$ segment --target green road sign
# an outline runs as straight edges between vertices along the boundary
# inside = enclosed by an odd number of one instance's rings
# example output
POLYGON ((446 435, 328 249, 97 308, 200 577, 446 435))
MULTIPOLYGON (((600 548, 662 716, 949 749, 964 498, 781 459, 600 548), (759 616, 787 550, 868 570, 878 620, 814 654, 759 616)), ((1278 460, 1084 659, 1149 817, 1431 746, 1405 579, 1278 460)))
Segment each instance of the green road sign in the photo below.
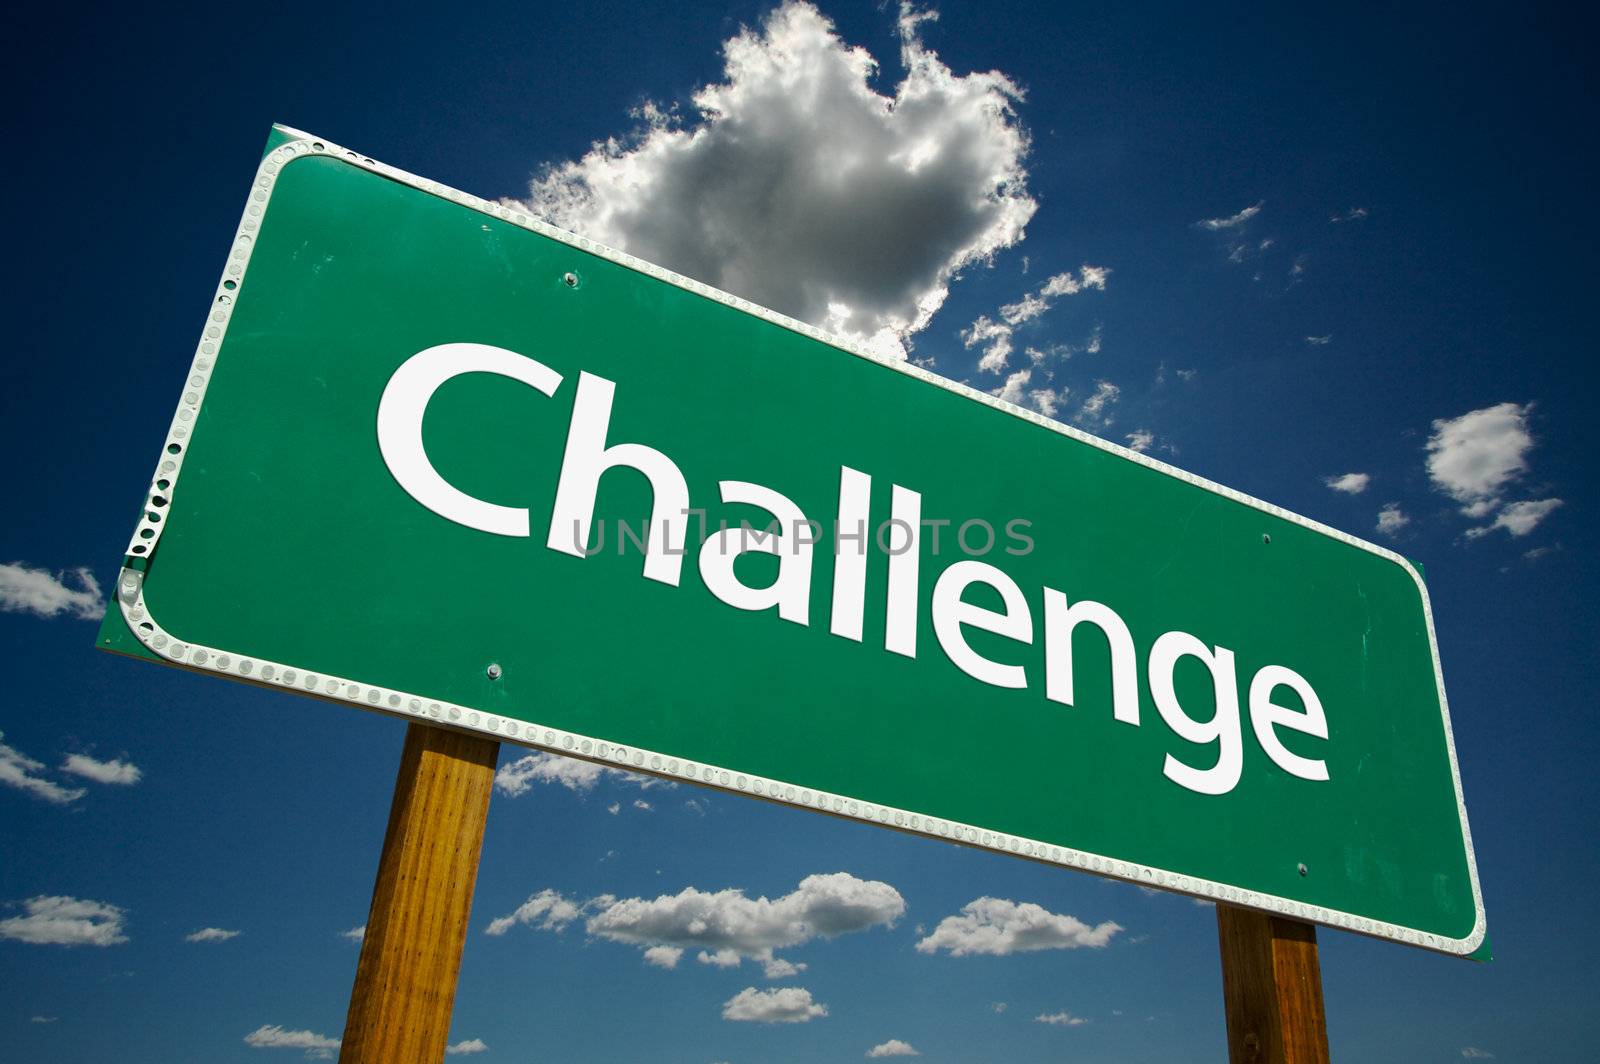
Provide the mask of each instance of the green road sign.
POLYGON ((1424 586, 1413 567, 1394 554, 901 363, 873 358, 812 328, 487 202, 282 128, 269 143, 181 396, 100 642, 111 649, 595 760, 1458 954, 1478 948, 1485 925, 1424 586))

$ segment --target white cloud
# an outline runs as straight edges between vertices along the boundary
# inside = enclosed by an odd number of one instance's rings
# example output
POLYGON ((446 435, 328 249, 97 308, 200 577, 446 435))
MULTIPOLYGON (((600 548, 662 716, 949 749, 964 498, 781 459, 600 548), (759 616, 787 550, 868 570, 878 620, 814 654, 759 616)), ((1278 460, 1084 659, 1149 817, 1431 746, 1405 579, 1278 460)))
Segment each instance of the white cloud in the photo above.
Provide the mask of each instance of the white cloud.
POLYGON ((551 890, 540 891, 513 912, 492 921, 485 931, 499 937, 518 924, 559 932, 582 916, 589 936, 641 947, 646 964, 675 969, 686 949, 696 949, 699 963, 720 967, 736 967, 746 959, 762 964, 768 979, 785 978, 805 970, 806 966, 773 956, 774 950, 800 945, 819 937, 830 938, 882 925, 891 926, 906 908, 900 893, 886 883, 859 879, 846 873, 808 876, 792 893, 775 899, 747 897, 742 890, 729 889, 711 893, 688 887, 676 895, 622 899, 607 894, 579 903, 551 890))
POLYGON ((869 1058, 877 1058, 907 1056, 920 1056, 921 1054, 908 1043, 898 1039, 891 1039, 869 1049, 865 1055, 869 1058))
POLYGON ((1059 1012, 1050 1014, 1042 1014, 1035 1017, 1035 1022, 1043 1023, 1048 1025, 1067 1026, 1081 1026, 1089 1023, 1086 1019, 1074 1015, 1064 1010, 1059 1012))
POLYGON ((1323 482, 1330 489, 1337 492, 1354 495, 1364 492, 1371 482, 1371 474, 1354 472, 1344 474, 1325 477, 1323 482))
POLYGON ((106 603, 101 590, 91 571, 85 567, 56 573, 17 562, 9 564, 0 564, 0 611, 32 613, 47 618, 62 615, 83 620, 100 620, 106 603), (65 585, 69 573, 80 586, 75 590, 65 585))
POLYGON ((614 802, 607 806, 607 810, 608 814, 615 816, 620 813, 621 806, 619 802, 614 802))
POLYGON ((635 809, 648 812, 653 811, 654 807, 652 804, 641 799, 636 799, 632 804, 635 809))
POLYGON ((1013 349, 1012 335, 1013 331, 1010 326, 992 321, 986 314, 982 315, 960 334, 966 348, 970 349, 981 344, 985 346, 978 363, 979 372, 998 373, 1003 370, 1013 349))
POLYGON ((1050 949, 1103 948, 1123 927, 1108 920, 1092 927, 1070 915, 1051 913, 1035 903, 1022 903, 985 896, 968 903, 959 914, 945 917, 931 934, 916 943, 917 952, 934 953, 942 949, 954 956, 975 955, 1001 955, 1050 949))
POLYGON ((44 770, 44 764, 29 757, 10 745, 0 742, 0 783, 28 793, 35 797, 57 804, 67 804, 80 798, 87 792, 80 788, 66 788, 50 780, 34 774, 44 770))
POLYGON ((1411 519, 1401 509, 1398 503, 1389 503, 1382 508, 1378 514, 1377 531, 1392 538, 1411 523, 1411 519))
POLYGON ((1026 294, 1018 302, 1002 306, 999 313, 1006 324, 1015 326, 1039 317, 1049 310, 1056 298, 1074 295, 1089 289, 1104 291, 1110 268, 1083 264, 1075 277, 1070 270, 1051 277, 1033 293, 1026 294))
POLYGON ((1527 455, 1534 443, 1526 421, 1532 406, 1506 402, 1448 419, 1436 419, 1432 424, 1433 432, 1427 443, 1427 469, 1434 486, 1461 504, 1462 512, 1469 517, 1485 517, 1498 506, 1503 490, 1527 470, 1527 455))
POLYGON ((644 960, 650 965, 666 969, 675 969, 684 952, 683 948, 662 945, 647 948, 643 954, 644 960))
POLYGON ((366 925, 361 925, 339 933, 341 937, 351 941, 360 942, 364 940, 366 929, 366 925))
MULTIPOLYGON (((1017 302, 1001 306, 999 313, 1002 321, 997 322, 983 314, 959 334, 968 350, 982 345, 983 351, 978 363, 978 371, 998 374, 1006 368, 1014 346, 1014 329, 1038 318, 1048 311, 1057 297, 1076 294, 1091 289, 1104 291, 1110 268, 1083 264, 1075 277, 1071 270, 1053 276, 1032 293, 1026 294, 1017 302)), ((1060 345, 1047 350, 1029 346, 1025 351, 1036 366, 1052 353, 1062 353, 1069 357, 1076 349, 1098 354, 1102 344, 1101 327, 1097 324, 1083 348, 1060 345)))
POLYGON ((765 964, 772 960, 772 950, 799 945, 818 937, 829 938, 892 923, 905 912, 904 898, 888 883, 862 880, 842 872, 805 877, 794 892, 775 899, 747 897, 742 890, 728 889, 712 893, 691 888, 652 900, 631 898, 596 906, 585 927, 591 936, 642 946, 666 945, 701 949, 708 964, 752 959, 765 964))
POLYGON ((1332 342, 1333 337, 1331 333, 1318 336, 1308 335, 1303 338, 1308 345, 1317 346, 1324 346, 1332 342))
POLYGON ((57 1022, 60 1017, 52 1016, 35 1015, 30 1017, 30 1022, 37 1024, 45 1024, 57 1022))
POLYGON ((1104 413, 1106 408, 1120 400, 1120 387, 1110 382, 1102 380, 1097 383, 1095 393, 1085 400, 1076 419, 1079 423, 1098 424, 1108 426, 1112 424, 1112 419, 1104 413))
POLYGON ((142 778, 142 771, 132 763, 118 759, 103 762, 82 754, 69 754, 60 770, 109 785, 133 785, 142 778))
POLYGON ((107 903, 64 896, 36 896, 23 902, 27 915, 0 920, 0 937, 33 944, 110 946, 127 942, 123 924, 125 909, 107 903))
POLYGON ((1557 497, 1534 501, 1522 501, 1508 504, 1503 507, 1492 524, 1468 530, 1466 534, 1469 538, 1478 538, 1503 527, 1514 537, 1521 537, 1531 532, 1552 512, 1564 504, 1564 500, 1557 497))
POLYGON ((992 1002, 991 1007, 992 1011, 998 1014, 1004 1013, 1008 1007, 1008 1002, 992 1002))
POLYGON ((746 29, 724 43, 724 80, 696 91, 690 120, 651 104, 639 110, 636 131, 595 145, 582 159, 546 169, 531 185, 529 207, 552 221, 796 317, 903 355, 902 341, 928 323, 958 271, 1020 241, 1037 204, 1026 191, 1026 138, 1012 111, 1022 92, 999 72, 956 75, 918 39, 917 24, 934 16, 901 8, 902 79, 889 97, 871 88, 878 64, 864 48, 846 46, 814 6, 791 0, 770 13, 759 31, 746 29))
POLYGON ((1337 212, 1330 216, 1330 222, 1335 224, 1362 220, 1369 216, 1369 211, 1366 207, 1355 206, 1343 212, 1337 212))
POLYGON ((1148 430, 1140 429, 1132 433, 1127 434, 1128 447, 1135 452, 1144 453, 1150 449, 1155 440, 1154 434, 1148 430))
POLYGON ((768 1023, 802 1023, 828 1014, 827 1005, 813 1002, 811 992, 803 988, 789 987, 764 990, 748 987, 724 1003, 722 1015, 724 1019, 734 1021, 768 1023))
POLYGON ((280 1025, 263 1025, 243 1038, 245 1043, 255 1048, 283 1048, 304 1050, 307 1057, 315 1059, 332 1059, 334 1053, 340 1046, 340 1039, 332 1038, 306 1030, 287 1030, 280 1025))
POLYGON ((1494 1054, 1486 1050, 1474 1046, 1462 1047, 1461 1054, 1462 1057, 1468 1059, 1494 1059, 1494 1054))
POLYGON ((241 934, 240 930, 227 930, 214 927, 207 927, 195 931, 185 936, 184 941, 189 942, 217 942, 229 940, 241 934))
POLYGON ((558 784, 578 793, 589 793, 603 778, 646 788, 671 785, 654 778, 577 759, 546 752, 539 752, 522 757, 499 768, 495 778, 495 789, 510 797, 518 797, 528 792, 535 783, 558 784))
POLYGON ((583 914, 583 908, 555 891, 548 889, 536 893, 511 913, 493 920, 486 929, 486 933, 492 936, 501 936, 517 924, 536 927, 541 930, 560 931, 583 914))
POLYGON ((1231 216, 1202 220, 1195 224, 1200 228, 1212 231, 1218 231, 1232 229, 1241 226, 1259 214, 1264 206, 1264 200, 1245 208, 1231 216))
POLYGON ((445 1052, 449 1055, 459 1055, 480 1053, 486 1051, 489 1047, 480 1039, 474 1038, 460 1041, 447 1046, 445 1052))
POLYGON ((764 962, 763 967, 763 975, 770 980, 779 980, 793 977, 807 970, 808 964, 792 962, 786 959, 774 957, 764 962))

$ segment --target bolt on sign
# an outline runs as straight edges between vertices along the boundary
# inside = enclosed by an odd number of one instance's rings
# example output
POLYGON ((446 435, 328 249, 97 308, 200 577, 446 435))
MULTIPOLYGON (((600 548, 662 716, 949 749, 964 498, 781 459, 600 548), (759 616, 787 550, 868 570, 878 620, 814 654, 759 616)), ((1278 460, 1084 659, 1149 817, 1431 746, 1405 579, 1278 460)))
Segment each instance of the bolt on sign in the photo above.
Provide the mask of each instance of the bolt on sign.
POLYGON ((566 754, 1452 953, 1476 951, 1486 930, 1426 591, 1415 569, 1396 554, 1002 402, 541 222, 515 206, 472 197, 281 126, 268 143, 172 421, 100 641, 108 649, 566 754))

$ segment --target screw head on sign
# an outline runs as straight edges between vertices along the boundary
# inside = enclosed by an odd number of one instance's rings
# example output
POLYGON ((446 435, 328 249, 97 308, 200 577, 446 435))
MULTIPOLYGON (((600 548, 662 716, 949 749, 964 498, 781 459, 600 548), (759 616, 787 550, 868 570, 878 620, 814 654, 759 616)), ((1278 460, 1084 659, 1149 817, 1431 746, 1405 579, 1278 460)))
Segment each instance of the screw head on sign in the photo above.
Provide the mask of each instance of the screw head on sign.
POLYGON ((490 680, 496 680, 500 678, 502 674, 502 667, 497 663, 490 663, 486 669, 486 674, 490 680))

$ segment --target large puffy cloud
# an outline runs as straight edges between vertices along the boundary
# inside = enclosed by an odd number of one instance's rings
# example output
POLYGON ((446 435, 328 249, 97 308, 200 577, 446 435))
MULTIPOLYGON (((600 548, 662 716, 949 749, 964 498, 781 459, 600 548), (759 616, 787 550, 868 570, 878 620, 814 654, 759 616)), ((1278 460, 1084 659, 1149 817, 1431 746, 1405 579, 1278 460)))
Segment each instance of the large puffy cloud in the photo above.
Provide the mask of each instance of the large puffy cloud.
POLYGON ((587 920, 590 935, 643 946, 662 944, 695 948, 765 961, 775 949, 799 945, 817 937, 830 937, 894 923, 905 911, 905 901, 896 889, 884 882, 861 880, 845 872, 805 877, 795 891, 776 899, 747 897, 742 890, 728 889, 712 893, 688 887, 676 895, 664 895, 652 900, 637 898, 615 901, 587 920))
POLYGON ((1464 515, 1479 519, 1495 514, 1493 523, 1467 531, 1468 538, 1477 538, 1504 527, 1512 536, 1525 536, 1564 502, 1558 498, 1505 502, 1504 495, 1529 469, 1527 457, 1535 442, 1527 422, 1533 405, 1504 402, 1453 418, 1434 420, 1428 444, 1427 470, 1435 488, 1455 499, 1464 515))
POLYGON ((943 304, 955 274, 1018 242, 1037 205, 1026 190, 1027 139, 1012 109, 1022 92, 1000 72, 956 74, 919 40, 919 24, 937 16, 902 7, 900 18, 902 78, 890 96, 872 89, 878 63, 865 49, 844 44, 828 20, 811 4, 792 0, 772 11, 759 31, 746 29, 724 43, 724 79, 694 93, 692 118, 650 104, 639 110, 640 128, 598 144, 580 159, 545 169, 531 185, 528 207, 553 222, 785 313, 897 355, 943 304))
POLYGON ((749 986, 725 1003, 722 1015, 725 1020, 766 1023, 800 1023, 829 1014, 827 1006, 813 1001, 810 991, 804 988, 790 987, 761 990, 749 986))
POLYGON ((980 954, 999 955, 1052 949, 1103 948, 1122 927, 1110 920, 1091 926, 1070 915, 1051 913, 1035 903, 1022 903, 985 896, 968 903, 959 914, 945 917, 932 932, 916 944, 918 952, 933 953, 944 950, 955 956, 980 954))
POLYGON ((1534 443, 1527 424, 1529 406, 1506 402, 1449 419, 1434 420, 1428 444, 1427 470, 1434 486, 1460 503, 1466 516, 1485 517, 1496 507, 1505 488, 1527 470, 1527 455, 1534 443))
POLYGON ((579 903, 548 889, 537 893, 515 911, 492 921, 487 933, 500 936, 518 923, 557 932, 584 915, 589 936, 641 947, 647 964, 675 969, 685 949, 695 949, 700 963, 720 967, 735 967, 748 959, 762 964, 768 978, 782 978, 802 972, 805 967, 773 956, 774 950, 894 923, 905 911, 904 898, 888 883, 863 880, 841 872, 808 876, 791 893, 775 899, 750 897, 737 888, 708 893, 689 886, 675 895, 619 899, 607 894, 579 903))
POLYGON ((18 562, 0 565, 0 610, 11 612, 28 612, 43 617, 67 616, 80 619, 99 620, 106 605, 100 587, 88 568, 71 569, 70 574, 79 585, 76 589, 67 586, 68 572, 54 573, 18 562))
POLYGON ((122 908, 107 903, 64 896, 37 896, 24 901, 26 915, 0 920, 0 937, 33 944, 110 946, 128 942, 123 923, 125 912, 122 908))

